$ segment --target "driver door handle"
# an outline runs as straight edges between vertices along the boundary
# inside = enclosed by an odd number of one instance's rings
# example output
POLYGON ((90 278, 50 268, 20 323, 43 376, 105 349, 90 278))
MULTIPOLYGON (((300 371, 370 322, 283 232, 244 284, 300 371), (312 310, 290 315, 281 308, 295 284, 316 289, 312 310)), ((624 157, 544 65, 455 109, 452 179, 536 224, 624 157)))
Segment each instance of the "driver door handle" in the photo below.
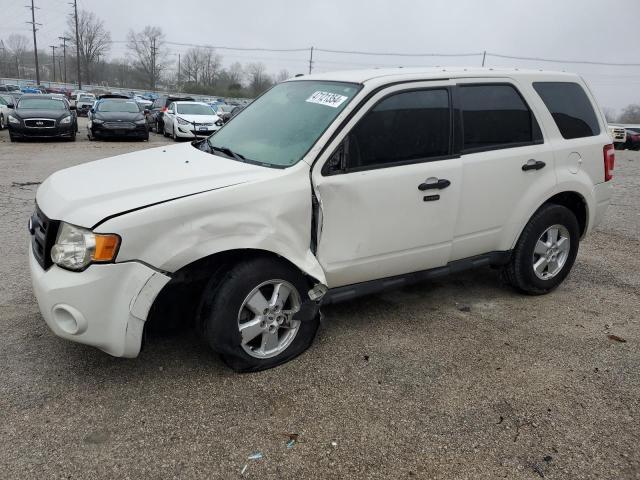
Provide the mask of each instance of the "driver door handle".
POLYGON ((417 188, 421 191, 424 191, 432 189, 437 189, 441 190, 450 186, 451 182, 446 179, 440 179, 433 177, 429 177, 425 182, 420 184, 417 188))
POLYGON ((546 163, 542 161, 538 161, 534 159, 530 159, 522 166, 522 170, 524 171, 533 170, 539 170, 545 167, 546 163))

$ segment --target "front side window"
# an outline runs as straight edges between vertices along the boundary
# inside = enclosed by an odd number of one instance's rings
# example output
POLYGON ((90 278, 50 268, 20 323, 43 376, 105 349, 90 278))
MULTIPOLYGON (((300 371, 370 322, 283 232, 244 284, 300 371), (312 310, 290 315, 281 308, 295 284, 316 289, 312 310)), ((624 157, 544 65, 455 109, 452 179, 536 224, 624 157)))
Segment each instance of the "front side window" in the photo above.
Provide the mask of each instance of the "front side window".
POLYGON ((468 152, 520 146, 539 142, 543 139, 539 126, 534 116, 518 92, 512 85, 502 84, 492 85, 459 85, 463 130, 463 151, 468 152))
POLYGON ((398 93, 384 99, 376 105, 363 117, 349 134, 346 140, 346 163, 348 169, 391 166, 404 163, 423 161, 448 155, 450 151, 451 121, 448 89, 434 89, 398 93))
POLYGON ((280 83, 256 100, 246 109, 207 140, 210 147, 215 151, 228 150, 249 161, 275 167, 287 167, 300 161, 322 134, 349 103, 361 88, 359 84, 314 80, 301 80, 280 83))
POLYGON ((595 136, 600 133, 599 122, 589 99, 581 86, 577 83, 565 82, 535 82, 533 85, 552 115, 558 128, 565 139, 574 139, 595 136))

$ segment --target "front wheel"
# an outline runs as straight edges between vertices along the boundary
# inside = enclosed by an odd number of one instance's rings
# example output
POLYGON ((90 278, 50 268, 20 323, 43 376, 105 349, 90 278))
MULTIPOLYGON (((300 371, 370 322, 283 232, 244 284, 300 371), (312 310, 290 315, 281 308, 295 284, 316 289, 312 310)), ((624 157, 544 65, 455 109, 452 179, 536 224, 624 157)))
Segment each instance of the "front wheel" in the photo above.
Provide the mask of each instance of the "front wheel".
POLYGON ((553 204, 546 204, 537 211, 526 226, 522 233, 509 263, 503 270, 503 278, 512 286, 524 293, 532 295, 539 295, 548 293, 560 285, 570 272, 578 252, 580 235, 578 222, 573 212, 564 206, 553 204))
POLYGON ((234 370, 241 372, 259 371, 277 366, 294 358, 306 350, 313 341, 319 325, 318 306, 307 297, 308 283, 300 271, 280 261, 269 258, 258 258, 240 263, 220 277, 213 278, 205 288, 199 314, 199 328, 201 335, 214 351, 218 352, 225 363, 234 370))

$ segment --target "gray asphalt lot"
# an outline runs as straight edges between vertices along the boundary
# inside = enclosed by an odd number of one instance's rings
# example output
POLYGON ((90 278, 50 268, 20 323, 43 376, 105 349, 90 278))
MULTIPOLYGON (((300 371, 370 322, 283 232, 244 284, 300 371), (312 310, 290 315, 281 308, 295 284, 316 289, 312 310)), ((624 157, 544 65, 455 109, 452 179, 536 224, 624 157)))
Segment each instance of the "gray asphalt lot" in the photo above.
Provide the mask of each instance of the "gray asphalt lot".
POLYGON ((544 297, 524 297, 501 285, 497 271, 484 269, 324 309, 326 318, 311 349, 295 361, 264 373, 241 375, 231 372, 189 331, 151 338, 138 359, 116 359, 89 347, 56 339, 44 324, 31 291, 27 265, 28 234, 26 228, 37 185, 55 170, 100 158, 168 143, 162 136, 152 134, 150 142, 89 142, 83 134, 74 142, 9 143, 7 130, 0 132, 0 450, 1 479, 288 478, 615 479, 640 478, 640 294, 640 153, 618 152, 614 200, 604 224, 583 243, 571 276, 558 290, 544 297), (296 445, 287 449, 288 434, 298 434, 296 445), (259 460, 246 459, 257 450, 265 456, 259 460), (624 343, 607 338, 609 334, 623 338, 624 343))

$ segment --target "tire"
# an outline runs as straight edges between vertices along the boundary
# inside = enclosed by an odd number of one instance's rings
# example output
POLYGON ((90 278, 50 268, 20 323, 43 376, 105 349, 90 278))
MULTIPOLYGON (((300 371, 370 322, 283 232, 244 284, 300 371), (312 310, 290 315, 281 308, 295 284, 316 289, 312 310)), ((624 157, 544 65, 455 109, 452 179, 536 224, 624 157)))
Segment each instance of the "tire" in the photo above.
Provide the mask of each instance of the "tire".
POLYGON ((175 124, 173 128, 172 127, 172 132, 171 136, 174 142, 178 142, 180 140, 178 136, 176 135, 175 128, 175 124))
POLYGON ((0 130, 3 130, 5 127, 4 118, 3 114, 0 114, 0 130))
POLYGON ((10 142, 17 142, 17 140, 15 136, 11 134, 9 135, 10 139, 10 142))
POLYGON ((219 274, 213 276, 205 288, 199 309, 197 326, 201 336, 215 352, 219 354, 226 365, 238 372, 255 372, 275 367, 289 361, 304 352, 312 343, 319 325, 319 310, 315 302, 307 299, 308 281, 300 271, 276 259, 262 257, 242 262, 219 274), (261 292, 263 301, 270 302, 274 299, 274 284, 282 284, 285 292, 290 288, 291 292, 286 298, 282 311, 261 310, 268 303, 256 302, 252 312, 246 305, 247 298, 254 298, 258 288, 261 292), (256 321, 253 331, 254 335, 243 344, 240 326, 256 321), (272 349, 266 348, 264 335, 277 343, 272 349), (287 317, 285 311, 296 310, 296 305, 300 306, 297 312, 287 317), (286 325, 297 325, 295 333, 286 325), (280 316, 286 318, 279 328, 280 316), (271 328, 276 331, 275 337, 269 333, 271 328), (262 312, 259 317, 255 310, 262 312))
POLYGON ((71 142, 75 142, 76 140, 76 135, 77 135, 75 131, 74 131, 70 137, 69 140, 71 142))
POLYGON ((169 137, 169 135, 166 130, 166 125, 163 124, 163 130, 162 132, 164 137, 169 137))
POLYGON ((521 292, 530 295, 540 295, 549 293, 559 286, 568 275, 575 261, 578 252, 580 235, 578 222, 573 212, 564 206, 549 203, 542 206, 533 216, 525 227, 519 239, 510 261, 503 270, 503 279, 509 284, 521 292), (547 245, 553 245, 552 239, 554 230, 558 231, 556 247, 550 249, 547 245), (542 270, 534 271, 535 265, 539 265, 542 270), (569 245, 567 246, 563 238, 568 239, 569 245), (550 258, 551 262, 545 263, 550 258))

